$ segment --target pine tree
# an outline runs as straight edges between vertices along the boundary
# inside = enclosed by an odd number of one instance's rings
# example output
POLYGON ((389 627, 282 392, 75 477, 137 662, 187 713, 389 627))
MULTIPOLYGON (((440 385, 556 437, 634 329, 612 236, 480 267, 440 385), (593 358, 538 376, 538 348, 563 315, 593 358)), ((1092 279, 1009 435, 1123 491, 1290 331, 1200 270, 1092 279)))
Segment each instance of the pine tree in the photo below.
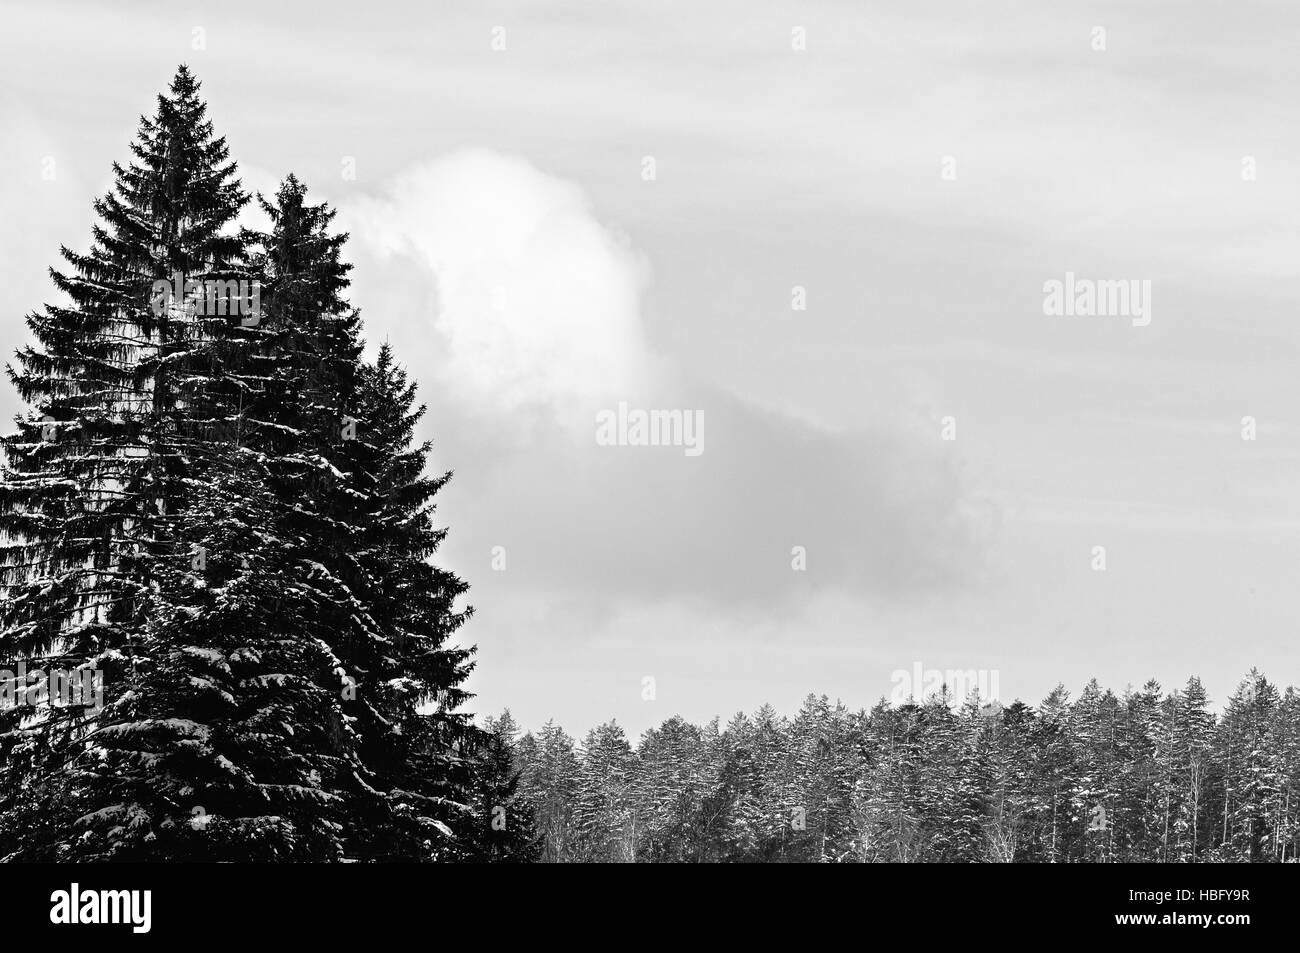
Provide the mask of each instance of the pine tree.
POLYGON ((1073 839, 1078 833, 1077 820, 1072 810, 1079 781, 1074 742, 1069 728, 1072 716, 1069 694, 1059 683, 1039 705, 1039 717, 1034 724, 1033 744, 1039 753, 1034 770, 1035 798, 1040 806, 1040 856, 1048 862, 1054 863, 1066 859, 1073 839))
POLYGON ((1040 755, 1036 742, 1041 736, 1034 710, 1020 701, 990 717, 979 711, 981 724, 975 729, 973 756, 981 776, 987 778, 986 838, 988 859, 1002 863, 1026 860, 1041 849, 1044 811, 1041 792, 1035 788, 1035 768, 1040 755))
POLYGON ((911 702, 892 710, 883 699, 871 711, 866 728, 867 760, 863 775, 855 786, 852 804, 855 852, 860 859, 870 862, 919 862, 928 855, 933 832, 926 829, 921 810, 922 771, 924 763, 924 739, 919 706, 911 702))
POLYGON ((233 234, 230 226, 244 201, 223 141, 214 137, 193 77, 183 66, 132 147, 138 162, 117 171, 117 188, 95 206, 101 217, 89 255, 62 250, 76 275, 53 277, 74 302, 28 318, 37 343, 22 350, 9 375, 33 409, 6 440, 0 503, 0 645, 19 660, 103 673, 105 704, 93 710, 45 704, 33 720, 22 709, 0 713, 6 770, 0 789, 0 825, 32 831, 18 857, 106 859, 434 859, 464 856, 451 827, 469 827, 470 764, 483 738, 460 712, 471 651, 450 641, 469 613, 454 606, 466 585, 429 562, 446 532, 432 526, 432 498, 449 477, 425 477, 429 444, 413 442, 424 409, 414 405, 414 388, 385 347, 372 366, 360 362, 359 316, 340 297, 348 282, 329 208, 306 202, 306 189, 291 176, 270 203, 271 232, 233 234))
POLYGON ((765 704, 756 711, 753 718, 752 755, 759 779, 758 798, 758 809, 753 819, 759 846, 758 857, 764 860, 784 860, 791 845, 793 832, 791 807, 788 803, 788 773, 792 743, 789 720, 779 715, 771 705, 765 704))
POLYGON ((460 687, 470 670, 471 649, 451 644, 452 636, 470 615, 453 604, 467 589, 460 579, 428 562, 446 534, 432 525, 433 497, 451 476, 425 476, 430 443, 416 443, 413 436, 426 408, 415 404, 415 387, 385 344, 372 365, 361 362, 360 315, 344 299, 350 268, 340 257, 347 235, 331 231, 335 210, 308 200, 306 186, 289 175, 271 202, 258 196, 272 229, 244 236, 254 250, 249 265, 264 280, 264 320, 257 333, 257 349, 247 363, 249 441, 266 455, 284 539, 313 599, 316 635, 340 660, 335 680, 344 686, 344 729, 356 753, 346 851, 357 858, 426 859, 457 854, 451 829, 476 824, 468 805, 474 751, 492 743, 455 710, 468 698, 460 687))
POLYGON ((638 761, 621 728, 614 721, 590 730, 583 744, 575 792, 575 822, 580 840, 579 853, 583 860, 599 862, 634 862, 637 856, 640 817, 637 810, 637 789, 641 779, 638 761))
POLYGON ((719 782, 727 804, 727 825, 721 836, 722 859, 729 861, 760 859, 767 829, 763 792, 763 779, 760 761, 756 755, 757 729, 754 721, 740 711, 729 722, 721 740, 721 766, 719 770, 719 782))
POLYGON ((1109 689, 1103 690, 1095 678, 1090 680, 1069 710, 1066 725, 1068 741, 1072 751, 1075 768, 1069 806, 1069 824, 1067 831, 1073 859, 1092 862, 1111 862, 1116 858, 1116 827, 1126 819, 1119 797, 1121 764, 1117 744, 1119 701, 1109 689))
POLYGON ((786 797, 788 807, 799 812, 802 823, 792 839, 794 856, 803 861, 822 862, 837 857, 846 849, 850 835, 850 802, 854 780, 858 772, 857 751, 849 733, 850 725, 848 713, 842 704, 831 706, 827 697, 808 695, 791 726, 790 772, 786 797))
POLYGON ((447 533, 433 525, 433 498, 452 475, 426 476, 429 442, 413 443, 415 429, 427 409, 415 403, 415 387, 385 344, 373 365, 365 365, 359 377, 356 415, 357 439, 344 441, 349 487, 335 514, 339 526, 350 526, 345 553, 336 542, 334 552, 349 564, 346 576, 332 571, 328 562, 317 560, 334 583, 343 582, 349 603, 365 610, 365 632, 338 647, 338 654, 358 685, 348 713, 365 768, 365 786, 384 795, 383 816, 360 813, 354 826, 356 849, 366 856, 428 858, 421 841, 463 819, 472 752, 481 739, 459 707, 469 698, 462 685, 472 668, 473 647, 454 644, 453 637, 472 612, 454 605, 468 587, 456 575, 429 562, 447 533))
POLYGON ((1275 710, 1271 742, 1280 765, 1280 789, 1276 800, 1277 816, 1273 826, 1275 832, 1274 849, 1278 862, 1296 862, 1300 857, 1300 694, 1292 687, 1288 687, 1275 710))
POLYGON ((1168 752, 1172 734, 1172 720, 1163 702, 1161 687, 1155 679, 1149 679, 1140 691, 1126 690, 1118 713, 1117 748, 1121 777, 1115 840, 1117 860, 1124 862, 1164 853, 1168 826, 1169 782, 1168 752))
MULTIPOLYGON (((3 748, 12 763, 0 801, 6 823, 31 820, 44 836, 24 839, 23 856, 61 856, 82 832, 63 825, 60 812, 76 811, 96 773, 76 778, 71 767, 93 753, 111 761, 112 740, 143 729, 137 711, 166 709, 163 699, 146 695, 152 677, 168 664, 166 633, 185 602, 174 602, 176 572, 193 559, 193 511, 208 488, 246 464, 204 439, 213 422, 237 413, 238 385, 228 370, 239 363, 241 317, 255 298, 241 269, 242 245, 228 227, 245 202, 224 139, 215 137, 193 76, 181 66, 152 118, 143 118, 129 166, 114 165, 116 188, 93 206, 99 217, 88 254, 60 250, 72 273, 51 271, 55 286, 71 300, 28 317, 35 344, 22 348, 8 375, 32 411, 18 419, 19 431, 3 439, 4 467, 0 491, 0 582, 4 587, 0 640, 5 655, 47 668, 92 669, 101 674, 108 703, 100 710, 45 705, 31 722, 17 709, 5 713, 3 748), (67 785, 65 800, 56 800, 53 789, 67 785)), ((131 756, 142 762, 164 762, 169 748, 191 743, 162 733, 131 756)), ((133 832, 171 819, 122 802, 133 832)))
MULTIPOLYGON (((326 687, 335 659, 303 633, 291 579, 282 569, 285 555, 267 524, 269 496, 256 479, 233 477, 195 490, 191 505, 174 521, 177 531, 211 554, 202 560, 161 569, 149 596, 142 652, 131 661, 130 691, 117 694, 52 773, 43 772, 36 785, 45 800, 55 852, 47 854, 48 843, 33 843, 17 854, 25 859, 242 861, 339 860, 345 803, 330 787, 342 764, 333 732, 342 711, 336 694, 326 687)), ((6 819, 20 827, 23 815, 6 819)))
POLYGON ((533 811, 540 848, 539 861, 546 863, 568 862, 574 859, 577 832, 574 815, 579 766, 572 738, 552 722, 548 721, 537 735, 527 734, 520 742, 521 777, 520 790, 533 811))
POLYGON ((1258 862, 1272 854, 1272 827, 1285 784, 1277 750, 1271 742, 1270 729, 1280 698, 1276 688, 1253 668, 1229 700, 1219 726, 1220 763, 1222 767, 1222 832, 1217 856, 1221 859, 1242 862, 1258 862))
POLYGON ((467 859, 480 862, 533 862, 538 856, 538 840, 531 806, 520 791, 521 767, 516 747, 518 729, 508 708, 498 719, 486 718, 472 762, 474 812, 462 838, 467 842, 463 852, 467 859))
POLYGON ((173 556, 168 520, 183 507, 191 482, 196 417, 216 400, 213 367, 218 362, 231 318, 205 314, 183 282, 223 279, 243 254, 239 241, 221 232, 245 203, 224 139, 215 138, 192 75, 182 66, 153 118, 144 118, 132 150, 138 161, 124 168, 115 163, 116 188, 93 205, 102 222, 94 227, 92 249, 86 254, 60 249, 73 274, 51 271, 55 286, 72 300, 71 306, 51 305, 26 319, 37 344, 21 348, 8 376, 33 412, 18 419, 19 432, 5 437, 0 562, 5 590, 3 641, 7 652, 34 657, 53 651, 68 660, 128 649, 136 603, 146 587, 152 563, 173 556))
POLYGON ((696 862, 703 860, 716 841, 718 817, 705 811, 706 800, 718 789, 717 767, 707 755, 713 747, 706 736, 711 733, 717 739, 716 724, 710 732, 690 724, 679 716, 674 716, 643 735, 637 750, 644 772, 641 812, 645 818, 644 855, 651 862, 696 862))

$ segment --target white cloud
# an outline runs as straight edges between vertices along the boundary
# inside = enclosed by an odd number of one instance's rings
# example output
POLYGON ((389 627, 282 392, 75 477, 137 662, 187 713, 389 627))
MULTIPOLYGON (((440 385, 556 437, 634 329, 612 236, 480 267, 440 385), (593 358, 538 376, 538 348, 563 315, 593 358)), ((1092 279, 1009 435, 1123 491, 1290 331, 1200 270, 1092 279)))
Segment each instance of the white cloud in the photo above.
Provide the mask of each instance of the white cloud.
POLYGON ((585 194, 574 185, 540 171, 524 160, 484 150, 465 150, 421 164, 399 175, 385 195, 345 205, 343 216, 356 239, 379 257, 408 254, 432 273, 437 295, 432 310, 419 316, 420 322, 440 339, 433 373, 459 398, 490 412, 548 408, 559 418, 589 427, 591 406, 642 391, 650 360, 643 343, 638 301, 649 271, 645 261, 621 234, 598 221, 585 194))

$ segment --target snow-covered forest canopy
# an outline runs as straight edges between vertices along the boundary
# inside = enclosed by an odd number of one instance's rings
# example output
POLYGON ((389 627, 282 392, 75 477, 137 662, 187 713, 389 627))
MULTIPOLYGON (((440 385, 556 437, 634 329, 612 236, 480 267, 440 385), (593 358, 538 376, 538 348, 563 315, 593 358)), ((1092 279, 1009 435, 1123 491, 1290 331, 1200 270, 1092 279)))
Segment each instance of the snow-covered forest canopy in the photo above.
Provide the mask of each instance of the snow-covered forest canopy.
POLYGON ((509 810, 533 830, 536 855, 549 861, 812 862, 1295 862, 1300 843, 1300 699, 1294 687, 1282 691, 1252 671, 1216 717, 1198 678, 1167 694, 1154 681, 1118 696, 1093 681, 1075 699, 1059 687, 1037 706, 985 704, 973 696, 958 704, 944 690, 921 702, 856 711, 811 695, 792 719, 769 708, 700 726, 675 717, 644 734, 635 748, 613 722, 590 731, 579 745, 555 723, 522 735, 508 712, 487 724, 510 754, 520 781, 509 810))

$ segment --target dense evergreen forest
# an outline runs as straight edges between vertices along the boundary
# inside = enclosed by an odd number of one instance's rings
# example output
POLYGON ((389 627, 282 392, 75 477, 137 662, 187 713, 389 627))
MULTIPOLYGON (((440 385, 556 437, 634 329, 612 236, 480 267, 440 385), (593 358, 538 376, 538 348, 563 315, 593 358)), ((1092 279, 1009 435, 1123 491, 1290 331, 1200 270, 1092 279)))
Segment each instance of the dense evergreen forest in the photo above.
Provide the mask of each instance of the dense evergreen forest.
POLYGON ((1300 844, 1300 695, 1251 672, 1216 718, 1198 678, 1166 695, 1155 681, 1119 696, 1091 681, 1074 700, 1059 686, 1039 706, 983 704, 973 696, 958 704, 943 691, 920 703, 855 711, 811 695, 792 719, 767 708, 699 727, 675 717, 644 734, 634 749, 614 722, 592 729, 579 745, 554 723, 522 736, 508 712, 487 723, 519 778, 508 811, 527 832, 528 857, 546 861, 805 862, 1295 862, 1300 844))
POLYGON ((0 449, 0 840, 6 861, 506 861, 1294 861, 1300 842, 1300 700, 1253 672, 1216 718, 1197 679, 1169 695, 1153 683, 1119 698, 1091 683, 1073 702, 1059 689, 1036 707, 947 698, 856 713, 812 696, 791 720, 768 709, 699 727, 673 717, 632 745, 615 723, 592 730, 579 746, 555 724, 523 736, 507 713, 477 728, 465 706, 474 650, 458 641, 467 585, 433 561, 445 532, 435 520, 434 498, 450 476, 428 474, 430 445, 415 438, 424 409, 397 355, 383 345, 367 360, 359 312, 346 299, 350 270, 333 211, 290 174, 273 196, 249 195, 184 66, 142 124, 110 192, 97 201, 88 252, 63 247, 52 281, 63 300, 26 317, 31 339, 6 370, 28 409, 0 449), (93 676, 94 704, 31 678, 35 672, 93 676), (235 224, 252 201, 265 213, 265 231, 235 224))

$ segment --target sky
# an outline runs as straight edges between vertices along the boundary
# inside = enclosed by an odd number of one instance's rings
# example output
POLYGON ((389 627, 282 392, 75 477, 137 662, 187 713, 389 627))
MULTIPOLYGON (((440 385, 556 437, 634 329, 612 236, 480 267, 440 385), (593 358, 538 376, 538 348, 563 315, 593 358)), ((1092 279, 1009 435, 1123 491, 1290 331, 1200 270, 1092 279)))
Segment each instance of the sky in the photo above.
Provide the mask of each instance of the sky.
MULTIPOLYGON (((478 647, 474 712, 511 711, 529 729, 553 719, 577 736, 612 717, 633 736, 674 714, 699 722, 768 704, 790 715, 810 691, 864 707, 897 690, 896 672, 976 670, 994 677, 1001 700, 1038 701, 1059 682, 1074 694, 1092 677, 1117 691, 1155 677, 1169 690, 1198 674, 1219 703, 1253 665, 1284 686, 1297 679, 1295 579, 1300 566, 1300 368, 1296 322, 1300 203, 1300 12, 1293 4, 958 2, 864 5, 818 0, 473 3, 0 2, 0 348, 7 356, 28 339, 22 317, 56 296, 47 274, 61 245, 89 247, 92 203, 180 62, 190 65, 248 189, 269 192, 290 171, 338 210, 370 349, 387 340, 420 385, 433 470, 454 472, 436 513, 450 532, 438 559, 469 582, 474 615, 461 634, 478 647), (619 409, 677 411, 696 424, 699 450, 601 441, 597 415, 619 409), (1123 282, 1137 294, 1123 313, 1046 313, 1052 283, 1123 282)), ((7 421, 23 407, 5 383, 0 412, 7 421)))

